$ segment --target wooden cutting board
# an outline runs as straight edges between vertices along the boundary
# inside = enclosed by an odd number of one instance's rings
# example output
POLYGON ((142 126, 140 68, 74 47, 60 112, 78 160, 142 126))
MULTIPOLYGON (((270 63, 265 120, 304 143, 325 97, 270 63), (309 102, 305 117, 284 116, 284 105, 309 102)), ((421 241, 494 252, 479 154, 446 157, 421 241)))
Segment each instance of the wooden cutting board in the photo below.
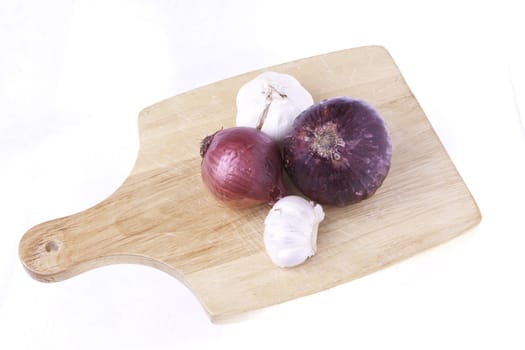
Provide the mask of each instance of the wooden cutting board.
POLYGON ((327 289, 373 272, 451 239, 476 225, 481 219, 479 209, 391 57, 383 47, 370 46, 341 51, 304 59, 237 76, 175 96, 145 109, 139 115, 140 149, 134 168, 124 183, 106 200, 80 213, 42 223, 30 229, 21 239, 19 253, 23 264, 32 277, 42 281, 59 281, 96 267, 118 263, 138 263, 156 267, 176 277, 191 289, 213 321, 217 321, 327 289), (237 210, 220 207, 204 188, 201 181, 199 143, 203 137, 219 129, 234 126, 236 110, 235 101, 237 92, 243 84, 265 70, 288 73, 296 77, 312 94, 316 102, 322 99, 344 95, 365 99, 378 109, 386 121, 391 133, 393 152, 391 169, 383 185, 374 196, 358 204, 342 208, 325 207, 326 217, 319 228, 318 253, 301 266, 290 269, 280 269, 271 263, 265 252, 263 242, 263 221, 270 208, 265 205, 252 209, 237 210))

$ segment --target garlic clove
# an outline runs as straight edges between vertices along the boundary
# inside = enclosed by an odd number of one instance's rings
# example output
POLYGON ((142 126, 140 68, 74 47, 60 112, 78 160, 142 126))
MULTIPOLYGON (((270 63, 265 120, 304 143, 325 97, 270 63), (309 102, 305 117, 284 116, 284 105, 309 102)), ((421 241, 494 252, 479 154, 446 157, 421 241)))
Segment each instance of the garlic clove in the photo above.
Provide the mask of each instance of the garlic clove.
POLYGON ((313 104, 313 99, 311 95, 293 76, 286 74, 274 72, 265 72, 243 85, 238 92, 236 101, 237 109, 236 126, 245 126, 258 128, 272 137, 275 141, 280 142, 291 129, 294 120, 300 113, 313 104))
POLYGON ((319 204, 315 204, 299 196, 291 195, 283 198, 276 202, 269 212, 265 220, 264 241, 266 252, 274 264, 280 267, 293 267, 301 264, 316 253, 317 245, 318 224, 324 219, 324 212, 322 208, 319 204))

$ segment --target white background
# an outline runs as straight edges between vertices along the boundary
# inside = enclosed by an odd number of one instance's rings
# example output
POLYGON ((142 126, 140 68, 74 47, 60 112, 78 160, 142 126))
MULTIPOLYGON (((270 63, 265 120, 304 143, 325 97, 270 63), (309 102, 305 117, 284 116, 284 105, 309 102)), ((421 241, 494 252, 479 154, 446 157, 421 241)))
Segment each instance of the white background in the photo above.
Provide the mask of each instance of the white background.
POLYGON ((525 185, 525 134, 519 112, 525 110, 524 12, 517 2, 455 1, 257 1, 2 1, 0 7, 0 349, 117 349, 230 348, 236 346, 255 349, 320 347, 328 349, 525 349, 525 185), (219 325, 211 324, 197 300, 177 279, 145 266, 123 265, 104 267, 55 284, 39 283, 28 276, 18 260, 18 243, 23 233, 35 224, 86 209, 105 198, 118 187, 131 170, 138 147, 136 119, 140 109, 187 90, 251 70, 332 51, 370 44, 383 45, 389 50, 478 203, 483 215, 482 223, 468 234, 392 267, 324 292, 267 309, 244 321, 219 325))

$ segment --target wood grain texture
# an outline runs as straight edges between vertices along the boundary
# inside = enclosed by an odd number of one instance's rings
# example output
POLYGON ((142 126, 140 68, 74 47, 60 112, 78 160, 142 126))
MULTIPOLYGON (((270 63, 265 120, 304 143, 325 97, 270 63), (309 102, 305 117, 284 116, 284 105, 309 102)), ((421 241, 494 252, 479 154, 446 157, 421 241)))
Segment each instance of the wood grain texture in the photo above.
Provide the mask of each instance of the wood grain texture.
POLYGON ((134 168, 125 182, 108 198, 94 207, 70 216, 46 222, 31 228, 21 239, 19 250, 21 261, 31 276, 42 281, 59 281, 96 267, 116 263, 140 263, 158 268, 176 277, 193 291, 214 322, 323 290, 365 275, 451 239, 476 225, 481 219, 479 209, 388 52, 380 46, 368 46, 312 57, 241 75, 181 94, 144 109, 139 115, 140 149, 134 168), (383 185, 374 196, 360 203, 343 208, 325 207, 326 217, 319 228, 318 253, 301 266, 291 269, 280 269, 273 265, 265 253, 263 243, 263 221, 270 207, 264 206, 252 209, 234 210, 221 207, 205 190, 200 177, 199 141, 219 128, 233 126, 236 112, 235 99, 239 87, 265 70, 288 73, 296 77, 312 94, 315 101, 345 95, 365 99, 378 109, 386 121, 391 133, 393 152, 391 169, 383 185))

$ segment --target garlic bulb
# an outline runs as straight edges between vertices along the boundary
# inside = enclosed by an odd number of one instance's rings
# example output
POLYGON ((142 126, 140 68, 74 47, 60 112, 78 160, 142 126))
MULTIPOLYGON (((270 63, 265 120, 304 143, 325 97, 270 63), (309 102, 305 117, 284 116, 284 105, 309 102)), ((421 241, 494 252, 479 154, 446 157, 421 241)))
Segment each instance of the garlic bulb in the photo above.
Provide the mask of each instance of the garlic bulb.
POLYGON ((280 267, 292 267, 301 264, 308 258, 316 254, 318 225, 324 218, 324 212, 322 208, 319 204, 315 204, 299 196, 291 195, 283 198, 276 202, 268 214, 265 220, 264 241, 266 251, 273 263, 280 267))
POLYGON ((243 85, 238 92, 236 101, 237 109, 236 126, 242 126, 255 127, 270 135, 275 141, 280 142, 291 129, 294 119, 304 110, 313 104, 313 99, 310 93, 291 75, 273 72, 265 72, 243 85))

